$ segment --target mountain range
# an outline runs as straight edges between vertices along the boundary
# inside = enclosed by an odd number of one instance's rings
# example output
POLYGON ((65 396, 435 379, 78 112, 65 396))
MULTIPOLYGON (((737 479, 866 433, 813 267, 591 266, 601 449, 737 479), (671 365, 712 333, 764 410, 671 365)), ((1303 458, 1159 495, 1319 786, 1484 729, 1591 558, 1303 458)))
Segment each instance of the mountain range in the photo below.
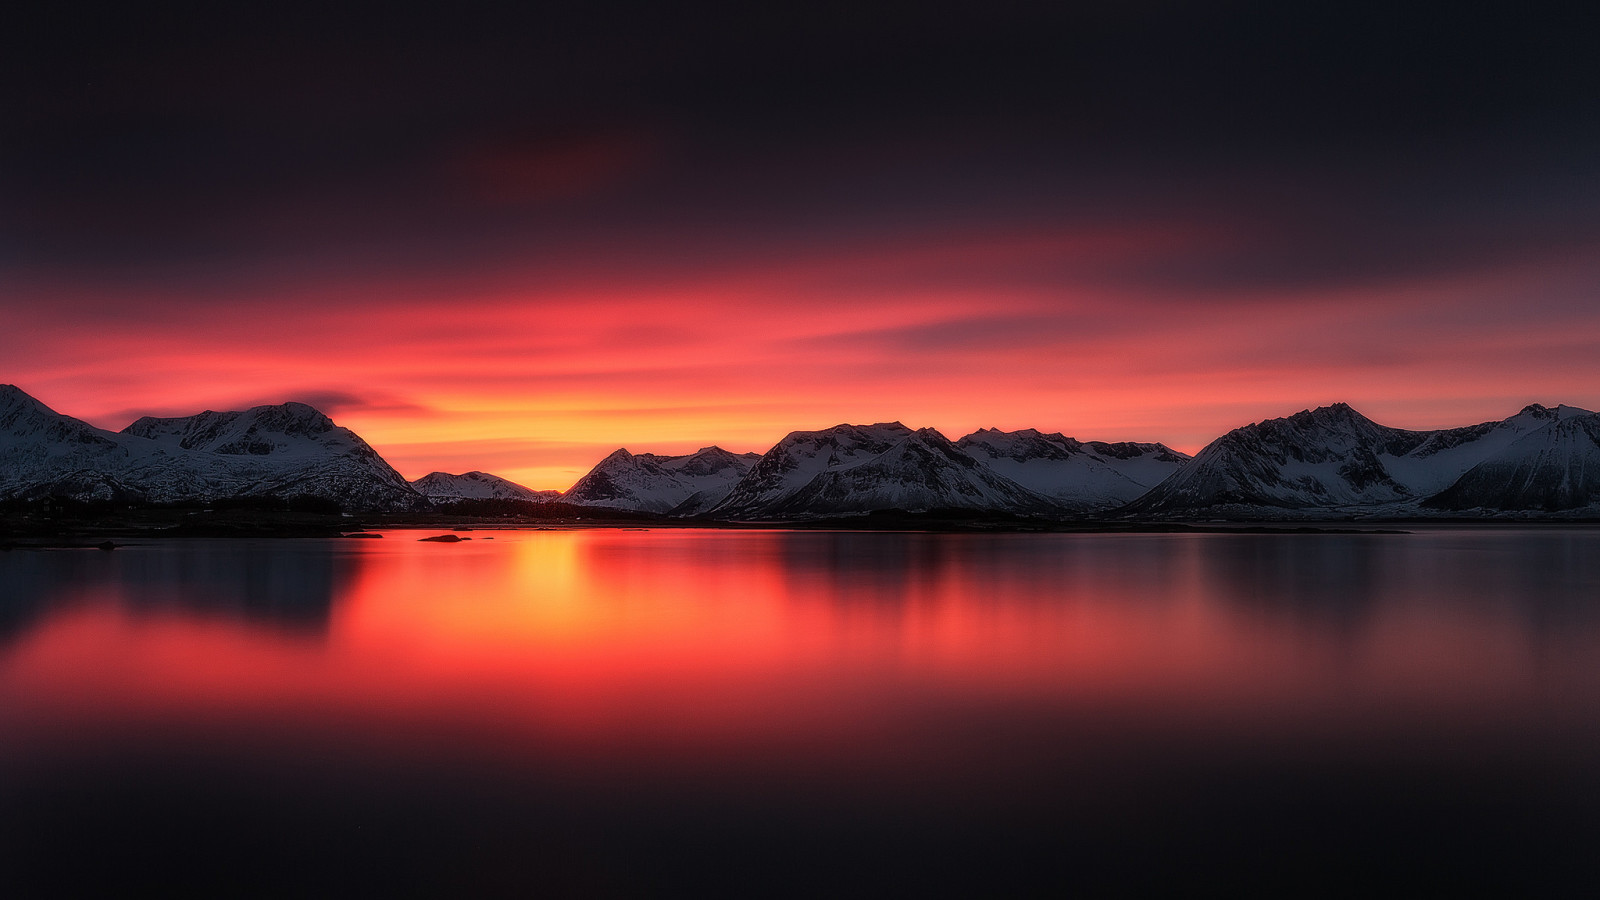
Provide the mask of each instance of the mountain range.
POLYGON ((1379 425, 1342 403, 1237 428, 1206 446, 1187 465, 1121 510, 1132 516, 1185 518, 1200 515, 1226 518, 1425 514, 1431 511, 1561 511, 1593 506, 1600 500, 1600 416, 1568 405, 1552 409, 1534 403, 1505 420, 1436 431, 1412 431, 1379 425))
POLYGON ((139 419, 120 432, 107 431, 54 411, 14 386, 0 386, 0 499, 68 498, 92 501, 164 503, 203 503, 232 498, 322 498, 352 509, 395 511, 415 508, 428 502, 365 441, 309 405, 294 402, 233 412, 207 412, 185 417, 139 419))
POLYGON ((755 453, 736 454, 711 445, 688 455, 668 456, 645 453, 633 454, 625 449, 619 449, 606 457, 562 496, 566 503, 672 515, 694 515, 705 511, 724 497, 760 457, 755 453))
POLYGON ((410 483, 413 488, 435 505, 450 504, 473 500, 508 500, 530 502, 546 502, 561 499, 562 491, 534 490, 499 476, 477 471, 455 474, 435 471, 410 483))
POLYGON ((289 403, 171 418, 142 418, 116 433, 55 412, 14 386, 0 386, 0 500, 69 499, 137 503, 200 504, 233 498, 318 499, 354 511, 416 511, 474 500, 564 504, 709 521, 790 521, 859 515, 884 510, 915 512, 960 510, 1053 518, 1216 519, 1318 519, 1460 515, 1600 516, 1600 415, 1581 408, 1532 404, 1506 419, 1451 429, 1413 431, 1377 424, 1343 403, 1237 427, 1191 457, 1158 443, 1080 441, 1056 432, 980 430, 952 441, 932 428, 914 429, 896 422, 792 432, 763 454, 738 454, 714 446, 677 456, 616 450, 565 492, 533 490, 486 472, 432 473, 409 483, 360 437, 307 404, 289 403))

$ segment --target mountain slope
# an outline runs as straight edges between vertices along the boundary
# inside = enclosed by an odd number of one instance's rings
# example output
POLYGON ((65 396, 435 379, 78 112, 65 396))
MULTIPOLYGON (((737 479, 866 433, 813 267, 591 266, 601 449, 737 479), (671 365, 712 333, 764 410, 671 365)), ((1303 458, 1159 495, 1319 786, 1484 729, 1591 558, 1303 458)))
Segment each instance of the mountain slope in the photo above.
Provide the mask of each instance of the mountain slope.
POLYGON ((127 467, 131 454, 117 435, 56 412, 13 385, 0 385, 0 499, 64 496, 87 500, 110 500, 137 497, 137 490, 123 483, 119 477, 127 467))
POLYGON ((825 471, 858 465, 878 456, 913 432, 898 421, 865 426, 843 424, 818 431, 791 432, 760 457, 720 503, 708 510, 708 514, 733 517, 755 514, 769 507, 781 504, 825 471))
POLYGON ((233 497, 316 497, 335 501, 353 509, 405 509, 422 502, 420 496, 360 438, 311 407, 296 403, 260 407, 240 412, 206 412, 190 417, 141 419, 120 433, 103 430, 55 412, 13 386, 0 387, 0 498, 70 497, 74 499, 160 502, 204 502, 233 497))
POLYGON ((135 478, 159 495, 322 497, 359 509, 401 509, 416 505, 420 498, 412 486, 361 438, 307 404, 292 402, 224 412, 207 411, 187 417, 141 418, 122 431, 122 436, 145 442, 175 456, 187 453, 186 461, 199 477, 197 484, 171 476, 178 472, 169 459, 135 467, 135 478))
POLYGON ((1031 428, 1009 433, 995 429, 981 429, 958 440, 955 445, 997 473, 1066 508, 1088 511, 1114 508, 1132 500, 1175 472, 1189 457, 1158 443, 1130 443, 1081 442, 1058 433, 1043 434, 1031 428))
POLYGON ((736 454, 712 445, 691 454, 676 456, 631 453, 621 448, 605 458, 561 496, 563 500, 575 504, 662 514, 670 513, 687 504, 686 509, 706 508, 719 502, 760 456, 754 453, 736 454))
POLYGON ((547 501, 559 499, 562 494, 558 491, 536 491, 489 473, 472 471, 458 475, 441 472, 432 472, 412 482, 411 486, 430 501, 447 503, 465 500, 496 500, 547 501))
POLYGON ((736 520, 811 518, 895 509, 913 512, 949 508, 992 510, 1026 513, 1061 511, 1058 505, 997 473, 931 428, 914 432, 899 423, 882 423, 870 426, 842 425, 820 431, 792 433, 761 458, 723 503, 706 513, 711 516, 736 520))
POLYGON ((1325 510, 1411 505, 1448 487, 1468 470, 1520 439, 1560 419, 1561 412, 1533 404, 1507 420, 1438 431, 1411 431, 1379 425, 1342 403, 1237 428, 1208 445, 1182 468, 1124 509, 1129 514, 1269 514, 1274 510, 1325 510))
POLYGON ((1600 505, 1600 416, 1563 406, 1557 418, 1541 429, 1520 438, 1495 455, 1471 468, 1447 489, 1424 502, 1426 507, 1451 510, 1482 509, 1526 511, 1560 511, 1600 505))

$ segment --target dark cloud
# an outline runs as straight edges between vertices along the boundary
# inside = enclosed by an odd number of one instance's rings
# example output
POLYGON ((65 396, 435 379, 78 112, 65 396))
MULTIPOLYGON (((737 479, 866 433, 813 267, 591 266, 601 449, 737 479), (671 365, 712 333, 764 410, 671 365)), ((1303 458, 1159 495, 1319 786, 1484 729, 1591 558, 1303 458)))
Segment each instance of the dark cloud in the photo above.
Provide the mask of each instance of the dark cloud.
MULTIPOLYGON (((247 398, 218 405, 229 410, 241 410, 262 405, 273 405, 290 401, 305 403, 336 419, 339 415, 352 412, 365 412, 395 414, 426 413, 435 411, 430 408, 396 396, 378 393, 360 394, 339 390, 302 389, 289 391, 287 397, 259 398, 247 398)), ((99 421, 126 424, 144 416, 173 417, 195 415, 203 410, 193 408, 155 407, 146 406, 113 411, 97 417, 99 421)), ((120 428, 120 424, 107 427, 120 428)))
POLYGON ((291 391, 289 399, 313 406, 331 417, 348 412, 420 413, 432 412, 432 408, 396 396, 380 393, 355 393, 339 390, 303 390, 291 391))
POLYGON ((967 354, 985 354, 1000 351, 1011 353, 1032 351, 1060 343, 1062 335, 1091 339, 1127 333, 1143 326, 1139 323, 1094 313, 1042 315, 1015 315, 1000 313, 995 315, 964 317, 910 325, 854 331, 795 339, 788 342, 796 348, 859 354, 862 359, 890 358, 903 359, 908 354, 928 360, 954 358, 967 354))
POLYGON ((1600 235, 1600 69, 1585 12, 1528 5, 1075 3, 715 5, 615 4, 350 8, 290 3, 251 9, 130 5, 108 11, 38 5, 0 39, 8 88, 0 97, 0 266, 83 271, 141 269, 259 273, 263 267, 473 269, 503 257, 560 261, 588 252, 626 265, 644 255, 716 267, 745 252, 923 227, 1003 223, 1211 227, 1234 238, 1232 250, 1107 267, 1106 277, 1219 290, 1397 278, 1590 249, 1600 235))

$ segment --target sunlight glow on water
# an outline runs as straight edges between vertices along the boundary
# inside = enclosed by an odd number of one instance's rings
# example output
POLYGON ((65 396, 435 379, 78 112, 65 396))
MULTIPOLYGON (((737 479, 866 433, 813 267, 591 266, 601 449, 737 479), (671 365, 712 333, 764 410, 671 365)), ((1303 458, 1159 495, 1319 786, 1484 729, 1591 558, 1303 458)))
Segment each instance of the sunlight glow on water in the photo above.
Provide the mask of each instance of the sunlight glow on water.
POLYGON ((890 816, 993 816, 1000 833, 1072 805, 1109 809, 1154 802, 1139 786, 1158 782, 1197 792, 1265 766, 1303 787, 1331 769, 1443 772, 1449 796, 1508 771, 1544 771, 1557 792, 1589 791, 1579 820, 1593 830, 1600 717, 1600 531, 1550 530, 1516 533, 1447 530, 1415 535, 940 535, 688 530, 477 532, 461 545, 418 543, 410 531, 364 541, 163 542, 114 552, 16 551, 0 557, 0 582, 7 591, 0 633, 0 766, 34 801, 73 777, 116 781, 150 759, 231 766, 291 783, 307 770, 348 782, 460 774, 511 790, 551 784, 624 807, 638 793, 730 798, 786 822, 800 812, 837 814, 890 816))

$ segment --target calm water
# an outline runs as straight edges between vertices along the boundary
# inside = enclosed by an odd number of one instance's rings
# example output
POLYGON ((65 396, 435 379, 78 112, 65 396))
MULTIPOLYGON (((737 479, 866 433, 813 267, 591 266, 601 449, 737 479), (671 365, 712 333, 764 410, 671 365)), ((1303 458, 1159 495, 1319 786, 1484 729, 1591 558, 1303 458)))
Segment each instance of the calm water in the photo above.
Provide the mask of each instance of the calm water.
POLYGON ((689 531, 476 532, 468 544, 417 543, 418 533, 390 532, 385 540, 176 541, 103 551, 14 551, 0 555, 0 892, 11 896, 144 884, 238 893, 386 891, 633 895, 677 891, 883 895, 1231 885, 1316 892, 1395 882, 1535 890, 1596 888, 1593 845, 1600 836, 1600 530, 1438 530, 1410 535, 937 535, 689 531))

